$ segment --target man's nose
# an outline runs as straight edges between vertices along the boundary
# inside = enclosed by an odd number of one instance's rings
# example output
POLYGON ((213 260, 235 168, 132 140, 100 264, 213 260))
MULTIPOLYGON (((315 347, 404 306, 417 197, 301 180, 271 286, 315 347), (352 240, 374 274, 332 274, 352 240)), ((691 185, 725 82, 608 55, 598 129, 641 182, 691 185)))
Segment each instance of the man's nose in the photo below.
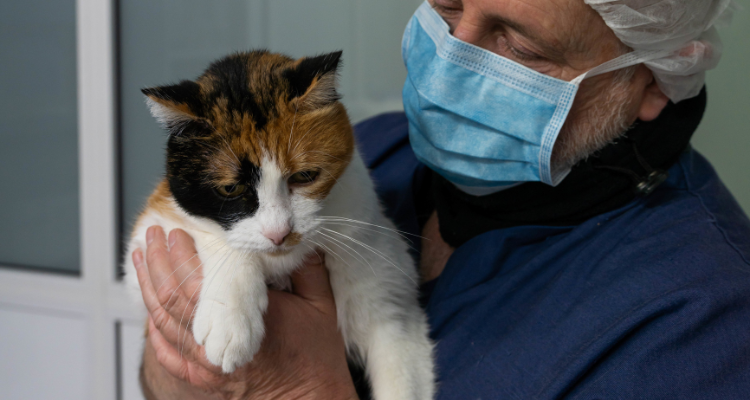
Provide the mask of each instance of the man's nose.
POLYGON ((288 224, 283 226, 270 228, 262 228, 262 234, 276 245, 278 246, 282 244, 291 231, 291 228, 288 224))
POLYGON ((482 31, 481 19, 470 10, 464 10, 458 23, 454 28, 451 33, 453 36, 462 41, 468 43, 481 47, 482 41, 486 34, 486 33, 482 31))

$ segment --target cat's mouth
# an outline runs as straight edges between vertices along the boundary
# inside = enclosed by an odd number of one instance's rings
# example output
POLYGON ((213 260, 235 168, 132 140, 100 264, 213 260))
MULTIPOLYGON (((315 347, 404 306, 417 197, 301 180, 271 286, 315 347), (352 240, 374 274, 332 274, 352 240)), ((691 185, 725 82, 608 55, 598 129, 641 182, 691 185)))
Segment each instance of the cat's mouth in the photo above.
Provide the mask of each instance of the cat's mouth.
POLYGON ((279 247, 268 252, 267 254, 271 256, 281 256, 286 255, 292 252, 292 249, 288 247, 279 247))

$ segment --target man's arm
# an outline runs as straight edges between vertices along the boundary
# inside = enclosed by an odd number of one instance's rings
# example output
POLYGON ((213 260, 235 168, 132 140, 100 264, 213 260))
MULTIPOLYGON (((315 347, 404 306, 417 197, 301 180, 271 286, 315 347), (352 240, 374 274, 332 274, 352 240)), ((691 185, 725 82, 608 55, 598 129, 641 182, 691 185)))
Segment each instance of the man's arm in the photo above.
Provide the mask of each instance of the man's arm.
POLYGON ((327 272, 322 257, 314 256, 308 259, 305 266, 292 275, 293 294, 269 290, 269 306, 265 317, 266 333, 261 349, 252 362, 230 374, 223 374, 220 368, 207 362, 204 348, 195 342, 189 324, 182 315, 191 315, 198 300, 189 296, 195 292, 203 279, 198 270, 200 264, 192 239, 184 231, 176 230, 169 234, 169 247, 161 227, 151 227, 147 233, 148 248, 146 264, 139 249, 132 254, 145 304, 149 312, 148 342, 144 349, 143 370, 144 395, 157 399, 263 399, 267 398, 312 399, 354 399, 356 394, 347 365, 343 338, 338 330, 335 304, 327 272))

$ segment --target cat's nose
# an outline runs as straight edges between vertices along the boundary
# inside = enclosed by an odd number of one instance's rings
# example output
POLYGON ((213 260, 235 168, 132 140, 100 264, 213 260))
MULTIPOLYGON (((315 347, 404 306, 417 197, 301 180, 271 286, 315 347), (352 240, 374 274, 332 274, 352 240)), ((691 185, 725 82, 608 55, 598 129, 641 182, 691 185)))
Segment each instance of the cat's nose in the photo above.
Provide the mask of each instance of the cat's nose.
POLYGON ((274 229, 263 229, 262 232, 263 235, 270 240, 277 246, 282 244, 291 231, 291 227, 287 226, 274 229))

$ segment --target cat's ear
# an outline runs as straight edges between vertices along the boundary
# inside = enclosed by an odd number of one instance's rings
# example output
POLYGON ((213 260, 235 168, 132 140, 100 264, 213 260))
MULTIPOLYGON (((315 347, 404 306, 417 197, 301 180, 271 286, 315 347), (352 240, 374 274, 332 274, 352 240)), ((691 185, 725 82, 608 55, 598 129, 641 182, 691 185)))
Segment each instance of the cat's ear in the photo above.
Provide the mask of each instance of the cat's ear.
POLYGON ((338 70, 341 64, 341 57, 342 51, 337 51, 331 53, 313 57, 307 57, 297 60, 294 66, 285 72, 285 76, 289 83, 289 99, 293 101, 296 97, 307 107, 314 109, 328 105, 340 99, 341 96, 336 91, 338 70))
POLYGON ((167 129, 171 131, 176 127, 184 125, 197 119, 201 96, 199 84, 192 81, 184 80, 177 84, 165 86, 141 89, 141 91, 147 98, 147 103, 153 116, 167 129))

